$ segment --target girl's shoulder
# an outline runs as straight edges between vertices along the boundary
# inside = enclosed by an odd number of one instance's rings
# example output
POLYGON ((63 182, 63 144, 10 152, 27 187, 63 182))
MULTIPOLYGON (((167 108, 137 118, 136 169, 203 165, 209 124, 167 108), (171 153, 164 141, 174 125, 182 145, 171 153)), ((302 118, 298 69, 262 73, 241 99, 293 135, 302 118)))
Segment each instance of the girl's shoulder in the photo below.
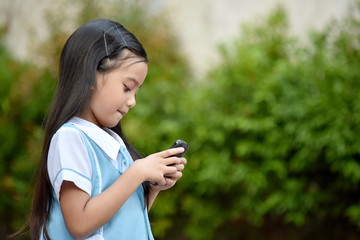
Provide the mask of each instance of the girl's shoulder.
POLYGON ((49 178, 53 187, 56 198, 59 199, 59 196, 61 185, 64 180, 74 182, 79 188, 88 193, 91 194, 91 186, 92 166, 85 138, 81 131, 77 128, 71 125, 63 124, 53 136, 50 143, 48 154, 48 160, 47 165, 49 178))
POLYGON ((57 145, 70 146, 74 147, 79 145, 84 146, 84 135, 81 130, 74 125, 66 123, 59 128, 53 136, 51 141, 51 145, 57 145))
POLYGON ((82 124, 81 123, 78 119, 79 118, 74 117, 67 122, 65 123, 61 126, 60 127, 53 136, 53 140, 55 138, 63 138, 68 139, 71 143, 71 140, 81 139, 85 137, 85 136, 82 124))

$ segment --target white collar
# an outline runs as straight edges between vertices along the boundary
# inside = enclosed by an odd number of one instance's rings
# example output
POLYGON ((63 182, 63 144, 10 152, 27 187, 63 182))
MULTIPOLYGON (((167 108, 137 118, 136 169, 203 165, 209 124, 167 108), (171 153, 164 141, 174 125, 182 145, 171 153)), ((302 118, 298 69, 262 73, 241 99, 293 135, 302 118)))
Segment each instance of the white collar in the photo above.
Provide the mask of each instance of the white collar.
POLYGON ((98 145, 111 159, 116 161, 121 145, 126 147, 123 141, 116 133, 111 130, 107 128, 101 128, 94 124, 88 121, 78 117, 74 117, 69 120, 69 123, 76 125, 80 129, 98 145))

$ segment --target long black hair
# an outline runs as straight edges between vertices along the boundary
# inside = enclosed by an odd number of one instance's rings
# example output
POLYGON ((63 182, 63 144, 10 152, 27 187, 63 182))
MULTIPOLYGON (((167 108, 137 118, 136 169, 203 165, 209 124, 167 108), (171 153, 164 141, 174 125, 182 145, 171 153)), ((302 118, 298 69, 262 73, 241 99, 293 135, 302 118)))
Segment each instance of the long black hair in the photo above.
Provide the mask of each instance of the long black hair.
MULTIPOLYGON (((120 24, 116 22, 104 19, 97 19, 89 22, 83 25, 72 34, 67 41, 62 51, 60 62, 58 83, 56 92, 49 112, 46 118, 45 123, 44 141, 41 158, 36 181, 36 186, 31 213, 29 226, 30 230, 30 235, 32 239, 39 239, 41 231, 46 238, 50 239, 47 231, 46 224, 49 218, 50 211, 52 204, 52 191, 47 169, 47 159, 51 139, 58 129, 71 118, 82 113, 88 105, 91 97, 91 88, 96 85, 96 72, 99 71, 105 72, 113 70, 121 64, 123 57, 123 49, 128 49, 137 57, 146 63, 148 61, 146 52, 141 44, 135 36, 120 24)), ((129 143, 124 136, 119 122, 119 124, 111 129, 122 137, 130 153, 134 160, 139 159, 141 156, 129 143)), ((148 184, 144 183, 146 199, 148 194, 148 184)))

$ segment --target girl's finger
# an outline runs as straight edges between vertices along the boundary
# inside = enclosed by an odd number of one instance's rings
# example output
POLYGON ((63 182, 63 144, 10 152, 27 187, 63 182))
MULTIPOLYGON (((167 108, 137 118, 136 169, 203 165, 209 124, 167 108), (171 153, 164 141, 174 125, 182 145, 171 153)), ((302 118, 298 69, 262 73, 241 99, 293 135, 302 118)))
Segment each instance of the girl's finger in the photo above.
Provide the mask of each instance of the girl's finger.
POLYGON ((170 165, 166 166, 166 167, 164 171, 164 175, 171 174, 173 174, 177 172, 178 171, 176 166, 174 165, 170 165))
POLYGON ((173 165, 170 165, 176 167, 177 171, 183 171, 185 167, 184 164, 177 164, 173 165))
POLYGON ((180 153, 182 153, 186 150, 182 147, 177 147, 179 148, 172 148, 159 152, 159 156, 165 158, 166 158, 176 155, 180 153))
POLYGON ((165 178, 171 179, 171 180, 175 181, 182 177, 183 173, 182 175, 182 172, 177 172, 173 174, 169 174, 165 175, 165 178))
POLYGON ((163 186, 167 184, 166 179, 164 176, 162 179, 156 182, 157 184, 158 185, 163 186))
POLYGON ((187 165, 187 159, 183 157, 181 159, 181 163, 185 165, 186 163, 187 165))
POLYGON ((175 157, 168 157, 170 158, 165 158, 164 161, 165 164, 169 166, 174 166, 178 164, 181 164, 182 162, 181 158, 175 157))
POLYGON ((174 166, 177 168, 177 171, 183 171, 185 167, 184 164, 178 164, 174 166))

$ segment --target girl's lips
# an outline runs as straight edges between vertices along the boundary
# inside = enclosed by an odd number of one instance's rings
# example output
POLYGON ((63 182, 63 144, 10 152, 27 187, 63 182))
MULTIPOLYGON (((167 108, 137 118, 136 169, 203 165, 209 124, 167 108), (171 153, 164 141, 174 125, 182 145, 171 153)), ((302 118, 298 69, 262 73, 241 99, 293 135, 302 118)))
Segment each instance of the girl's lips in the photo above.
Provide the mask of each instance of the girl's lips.
POLYGON ((123 115, 127 114, 126 113, 126 112, 118 110, 118 112, 122 114, 123 115))

